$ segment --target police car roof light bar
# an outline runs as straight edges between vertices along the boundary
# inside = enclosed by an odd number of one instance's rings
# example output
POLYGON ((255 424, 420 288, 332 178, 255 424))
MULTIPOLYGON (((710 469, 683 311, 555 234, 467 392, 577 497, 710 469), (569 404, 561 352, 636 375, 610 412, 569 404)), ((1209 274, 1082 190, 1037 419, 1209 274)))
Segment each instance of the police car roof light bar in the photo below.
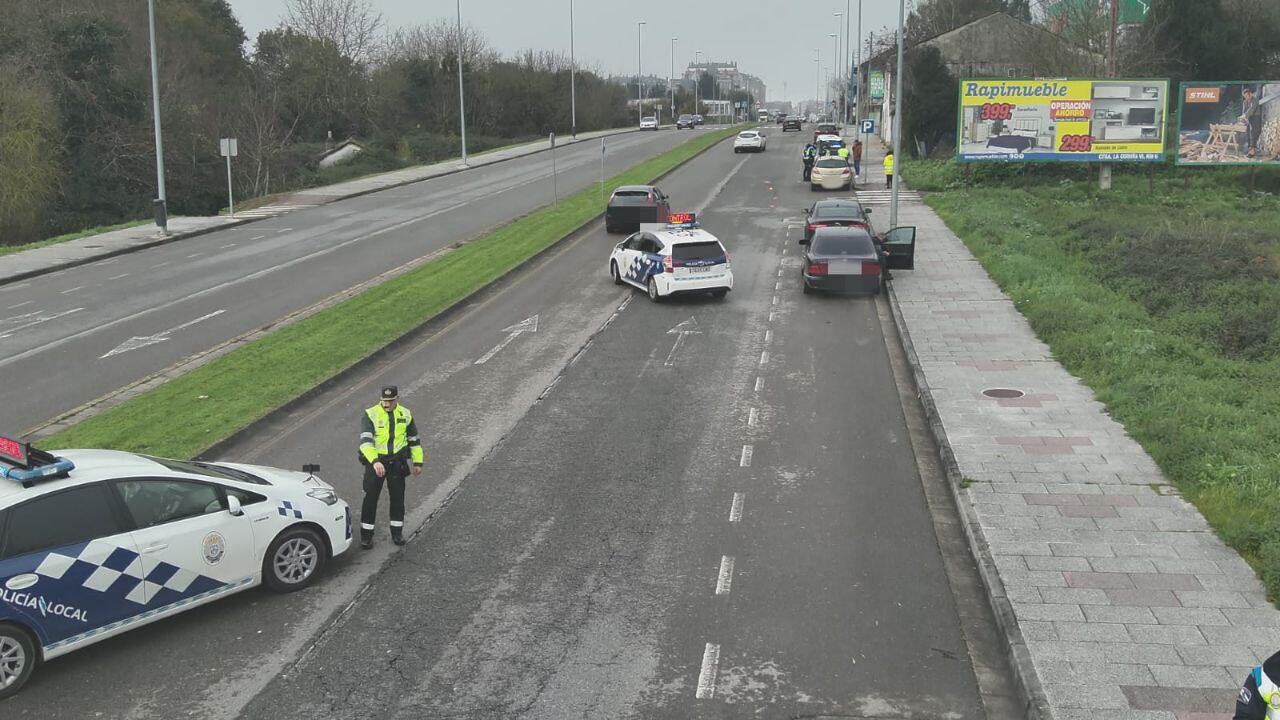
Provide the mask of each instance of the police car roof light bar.
POLYGON ((0 476, 21 484, 25 487, 31 487, 36 481, 53 478, 66 477, 74 468, 74 464, 70 461, 11 438, 0 436, 0 476))

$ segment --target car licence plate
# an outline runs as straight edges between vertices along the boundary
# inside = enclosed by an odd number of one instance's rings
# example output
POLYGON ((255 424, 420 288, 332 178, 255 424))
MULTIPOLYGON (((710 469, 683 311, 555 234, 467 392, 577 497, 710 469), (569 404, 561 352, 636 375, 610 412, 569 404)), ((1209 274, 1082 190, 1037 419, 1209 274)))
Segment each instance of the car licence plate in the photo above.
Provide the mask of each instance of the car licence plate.
POLYGON ((704 267, 692 267, 687 269, 692 273, 706 273, 710 272, 712 268, 709 266, 704 267))

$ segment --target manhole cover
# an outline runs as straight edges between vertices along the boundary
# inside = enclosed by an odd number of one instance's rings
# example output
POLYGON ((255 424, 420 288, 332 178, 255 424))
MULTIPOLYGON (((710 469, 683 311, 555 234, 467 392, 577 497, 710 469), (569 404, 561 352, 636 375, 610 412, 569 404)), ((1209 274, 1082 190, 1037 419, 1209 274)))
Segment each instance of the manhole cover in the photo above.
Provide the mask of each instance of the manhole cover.
POLYGON ((1016 389, 1004 388, 993 388, 982 391, 983 395, 991 398, 1004 399, 1019 398, 1024 396, 1024 392, 1016 389))

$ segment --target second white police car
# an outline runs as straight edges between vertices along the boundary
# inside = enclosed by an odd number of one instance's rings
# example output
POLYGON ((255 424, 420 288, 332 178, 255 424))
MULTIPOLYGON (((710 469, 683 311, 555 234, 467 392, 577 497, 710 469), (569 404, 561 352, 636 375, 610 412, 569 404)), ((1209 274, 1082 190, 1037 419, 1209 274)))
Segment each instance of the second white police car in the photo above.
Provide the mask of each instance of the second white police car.
POLYGON ((653 302, 672 295, 690 293, 709 293, 716 297, 723 297, 734 287, 729 253, 715 236, 700 227, 693 213, 672 213, 666 225, 642 225, 641 230, 615 246, 610 256, 608 269, 616 284, 630 284, 646 291, 653 302))
POLYGON ((0 699, 18 691, 40 662, 260 584, 285 593, 310 586, 329 560, 349 549, 352 537, 351 510, 307 465, 302 473, 254 465, 178 461, 108 450, 66 450, 54 455, 0 436, 0 699))

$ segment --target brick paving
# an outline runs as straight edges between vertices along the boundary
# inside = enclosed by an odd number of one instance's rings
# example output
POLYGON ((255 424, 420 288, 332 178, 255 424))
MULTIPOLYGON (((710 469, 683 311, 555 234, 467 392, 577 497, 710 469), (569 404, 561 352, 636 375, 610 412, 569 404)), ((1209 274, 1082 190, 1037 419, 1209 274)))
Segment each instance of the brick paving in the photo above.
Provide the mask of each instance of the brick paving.
MULTIPOLYGON (((1238 687, 1251 667, 1280 648, 1280 616, 1249 566, 1212 533, 1201 514, 1172 487, 1146 452, 1106 412, 1091 390, 1058 363, 964 245, 926 205, 910 202, 899 207, 899 224, 917 226, 916 270, 895 273, 892 291, 894 309, 944 453, 953 454, 956 489, 972 542, 1029 698, 1041 716, 1058 720, 1101 718, 1120 720, 1228 720, 1238 687), (994 388, 1020 390, 1021 398, 992 398, 982 392, 994 388)), ((884 185, 877 146, 868 152, 869 187, 884 185)))

